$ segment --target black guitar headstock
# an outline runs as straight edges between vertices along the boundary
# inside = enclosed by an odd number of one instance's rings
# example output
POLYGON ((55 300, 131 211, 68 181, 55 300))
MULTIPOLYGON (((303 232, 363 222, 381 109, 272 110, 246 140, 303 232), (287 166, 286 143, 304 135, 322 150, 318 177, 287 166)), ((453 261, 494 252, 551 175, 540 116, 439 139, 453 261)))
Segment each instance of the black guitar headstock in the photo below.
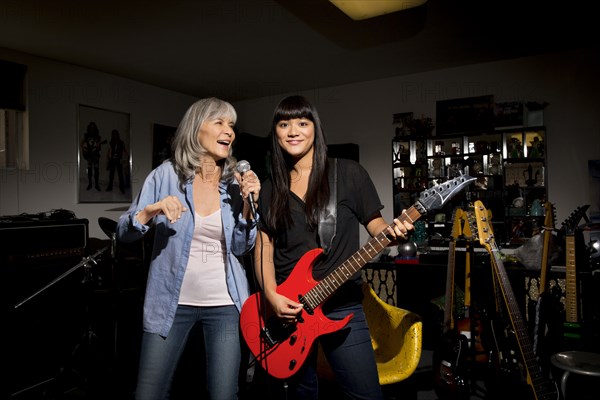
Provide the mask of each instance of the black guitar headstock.
POLYGON ((421 214, 424 214, 441 208, 453 197, 477 178, 466 175, 462 175, 430 188, 420 193, 420 195, 415 205, 421 214))
POLYGON ((574 235, 576 229, 579 225, 582 218, 587 222, 589 222, 589 218, 588 218, 586 213, 590 205, 585 205, 583 206, 578 206, 576 210, 574 210, 571 214, 562 224, 561 230, 563 230, 565 235, 570 236, 574 235))

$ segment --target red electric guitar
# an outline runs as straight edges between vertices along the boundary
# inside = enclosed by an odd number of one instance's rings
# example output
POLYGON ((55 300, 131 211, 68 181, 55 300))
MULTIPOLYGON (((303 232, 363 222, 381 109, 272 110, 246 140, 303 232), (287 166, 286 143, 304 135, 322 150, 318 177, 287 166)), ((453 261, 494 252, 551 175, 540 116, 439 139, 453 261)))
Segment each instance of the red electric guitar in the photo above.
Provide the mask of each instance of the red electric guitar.
MULTIPOLYGON (((261 292, 254 293, 247 299, 242 308, 240 318, 241 331, 244 339, 254 357, 268 374, 276 378, 285 379, 296 373, 304 363, 315 341, 319 336, 337 331, 345 326, 352 317, 352 314, 341 320, 331 320, 324 315, 321 308, 324 302, 343 284, 358 272, 392 241, 385 230, 376 236, 328 275, 320 281, 315 280, 312 273, 313 265, 323 251, 319 247, 304 254, 298 262, 290 275, 277 289, 278 293, 303 304, 303 312, 296 323, 285 323, 273 315, 269 316, 270 309, 265 302, 261 292)), ((397 218, 401 221, 416 222, 422 215, 439 208, 476 179, 465 175, 447 181, 422 192, 417 202, 397 218)))

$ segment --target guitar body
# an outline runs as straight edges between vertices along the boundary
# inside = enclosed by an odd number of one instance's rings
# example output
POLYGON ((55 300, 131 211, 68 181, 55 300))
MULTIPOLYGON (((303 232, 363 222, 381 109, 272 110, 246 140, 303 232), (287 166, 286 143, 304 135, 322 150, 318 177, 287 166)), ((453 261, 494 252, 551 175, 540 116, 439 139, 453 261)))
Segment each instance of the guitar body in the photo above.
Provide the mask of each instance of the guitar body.
POLYGON ((443 333, 440 341, 439 348, 434 351, 433 356, 433 365, 436 366, 434 373, 434 389, 439 399, 446 400, 467 400, 470 396, 470 390, 468 382, 468 360, 469 344, 466 336, 453 329, 443 333))
MULTIPOLYGON (((335 321, 328 318, 323 314, 321 304, 310 312, 302 311, 301 320, 294 324, 284 324, 275 316, 266 317, 266 324, 263 311, 270 308, 263 302, 262 293, 258 292, 249 297, 242 307, 240 318, 240 324, 242 328, 242 334, 250 350, 257 360, 270 375, 276 378, 285 379, 295 374, 305 361, 315 341, 319 336, 337 331, 347 325, 352 316, 352 314, 341 320, 335 321)), ((313 264, 322 253, 322 249, 314 249, 304 254, 298 262, 290 275, 277 289, 278 293, 292 299, 298 299, 315 287, 319 283, 312 276, 313 264)))
POLYGON ((489 332, 492 342, 490 349, 488 368, 488 373, 486 377, 485 384, 488 394, 486 399, 502 400, 510 398, 529 400, 535 399, 533 391, 527 381, 527 373, 525 365, 521 362, 521 356, 519 352, 519 346, 512 326, 499 318, 495 318, 490 320, 489 326, 485 329, 489 332))
POLYGON ((562 339, 563 306, 561 302, 561 291, 559 287, 555 286, 540 294, 535 306, 535 320, 534 343, 535 354, 538 356, 539 362, 543 372, 546 376, 551 376, 551 365, 550 358, 552 355, 561 351, 562 339))

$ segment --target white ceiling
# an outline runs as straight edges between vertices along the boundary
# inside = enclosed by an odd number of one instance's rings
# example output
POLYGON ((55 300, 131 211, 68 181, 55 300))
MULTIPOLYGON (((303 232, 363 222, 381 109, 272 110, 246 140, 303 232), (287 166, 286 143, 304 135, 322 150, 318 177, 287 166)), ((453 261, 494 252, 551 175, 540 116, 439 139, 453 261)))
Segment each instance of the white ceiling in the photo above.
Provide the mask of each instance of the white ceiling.
POLYGON ((553 2, 532 0, 430 0, 422 7, 364 21, 352 21, 325 0, 212 0, 208 1, 124 0, 0 0, 0 46, 133 79, 160 87, 200 97, 214 95, 232 101, 408 74, 412 73, 580 47, 597 46, 598 23, 588 1, 553 2))

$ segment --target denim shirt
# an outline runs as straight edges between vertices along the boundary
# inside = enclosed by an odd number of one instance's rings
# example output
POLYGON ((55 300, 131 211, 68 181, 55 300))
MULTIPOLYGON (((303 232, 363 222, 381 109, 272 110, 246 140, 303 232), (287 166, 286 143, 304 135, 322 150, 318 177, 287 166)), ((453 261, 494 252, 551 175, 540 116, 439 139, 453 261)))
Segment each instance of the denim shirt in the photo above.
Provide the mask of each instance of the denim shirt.
MULTIPOLYGON (((178 178, 172 162, 165 162, 155 169, 148 175, 140 192, 127 211, 119 219, 117 230, 117 238, 124 242, 131 242, 142 238, 151 229, 149 225, 140 224, 135 217, 146 206, 157 202, 170 195, 175 195, 187 209, 177 222, 171 224, 163 214, 155 216, 151 223, 155 226, 154 240, 145 296, 143 316, 143 327, 145 331, 166 337, 173 323, 183 279, 189 258, 194 227, 194 207, 192 187, 192 181, 186 182, 182 193, 178 178)), ((229 293, 239 312, 249 293, 249 286, 246 272, 238 257, 248 253, 254 246, 257 233, 256 222, 245 220, 242 216, 243 203, 238 182, 234 179, 228 182, 221 181, 219 187, 222 220, 227 254, 226 281, 229 293)))

